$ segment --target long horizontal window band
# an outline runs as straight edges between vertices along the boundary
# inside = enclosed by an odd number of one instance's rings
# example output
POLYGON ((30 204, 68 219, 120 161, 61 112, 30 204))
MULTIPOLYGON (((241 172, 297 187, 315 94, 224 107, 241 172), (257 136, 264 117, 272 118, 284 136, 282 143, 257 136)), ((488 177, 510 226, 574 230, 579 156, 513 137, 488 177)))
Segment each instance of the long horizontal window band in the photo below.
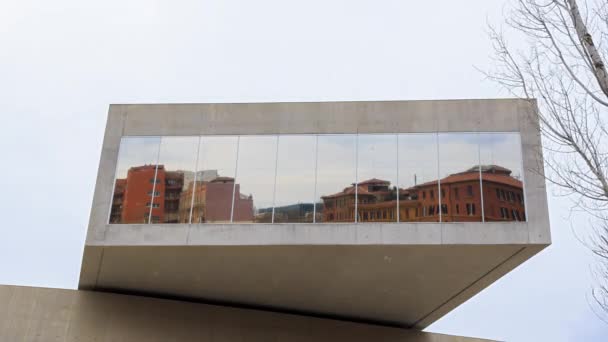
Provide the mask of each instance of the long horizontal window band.
POLYGON ((270 224, 293 223, 355 223, 438 222, 478 222, 523 221, 527 218, 520 137, 519 133, 490 132, 476 133, 325 134, 123 137, 120 144, 111 201, 109 224, 149 224, 261 223, 270 224))

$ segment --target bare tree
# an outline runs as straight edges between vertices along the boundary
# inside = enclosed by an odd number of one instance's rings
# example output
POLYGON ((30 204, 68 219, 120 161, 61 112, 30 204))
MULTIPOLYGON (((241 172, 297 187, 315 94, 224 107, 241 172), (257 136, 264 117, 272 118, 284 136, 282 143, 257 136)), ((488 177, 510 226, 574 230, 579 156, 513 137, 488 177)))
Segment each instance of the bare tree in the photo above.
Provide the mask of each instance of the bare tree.
POLYGON ((512 50, 502 32, 491 26, 489 32, 495 52, 496 69, 486 72, 486 76, 502 85, 515 96, 526 99, 537 98, 545 156, 546 178, 564 193, 575 199, 575 207, 580 208, 593 215, 595 234, 590 239, 590 248, 600 261, 597 276, 598 284, 593 290, 593 297, 604 317, 608 316, 608 89, 608 72, 605 65, 608 40, 608 1, 582 2, 582 7, 574 0, 513 0, 513 7, 506 20, 507 28, 516 30, 526 38, 526 51, 512 50))

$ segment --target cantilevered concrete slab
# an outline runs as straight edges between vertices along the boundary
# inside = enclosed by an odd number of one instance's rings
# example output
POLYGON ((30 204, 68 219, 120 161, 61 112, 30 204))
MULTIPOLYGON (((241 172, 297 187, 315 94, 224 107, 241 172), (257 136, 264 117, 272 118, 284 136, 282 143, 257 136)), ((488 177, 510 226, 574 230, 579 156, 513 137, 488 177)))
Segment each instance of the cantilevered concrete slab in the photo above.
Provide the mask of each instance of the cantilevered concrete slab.
POLYGON ((538 123, 535 102, 510 99, 498 100, 403 101, 371 102, 141 105, 111 105, 85 249, 79 288, 105 290, 238 305, 408 327, 424 328, 550 244, 550 234, 538 123), (122 136, 226 134, 341 133, 414 133, 419 132, 519 132, 522 140, 527 222, 489 223, 294 224, 184 224, 108 225, 108 217, 119 144, 122 136))

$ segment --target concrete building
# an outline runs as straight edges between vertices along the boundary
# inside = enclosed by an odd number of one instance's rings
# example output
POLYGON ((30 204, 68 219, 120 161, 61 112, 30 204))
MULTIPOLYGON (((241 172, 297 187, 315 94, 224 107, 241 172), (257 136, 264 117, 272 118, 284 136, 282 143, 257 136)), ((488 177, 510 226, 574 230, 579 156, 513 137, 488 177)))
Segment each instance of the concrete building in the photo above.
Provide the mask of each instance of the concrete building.
MULTIPOLYGON (((82 264, 78 291, 0 286, 0 299, 8 304, 0 316, 0 340, 65 341, 235 341, 239 340, 332 341, 476 341, 480 339, 426 333, 422 330, 549 245, 551 241, 536 104, 530 100, 476 100, 221 104, 111 105, 108 118, 82 264), (128 172, 147 167, 147 189, 137 203, 154 203, 154 198, 179 197, 178 219, 115 223, 128 198, 128 172), (217 169, 217 178, 190 181, 184 174, 217 169), (209 187, 223 188, 214 196, 209 187), (168 179, 177 179, 170 192, 168 179), (167 177, 180 170, 181 176, 167 177)), ((152 217, 158 209, 152 205, 136 215, 152 217)))

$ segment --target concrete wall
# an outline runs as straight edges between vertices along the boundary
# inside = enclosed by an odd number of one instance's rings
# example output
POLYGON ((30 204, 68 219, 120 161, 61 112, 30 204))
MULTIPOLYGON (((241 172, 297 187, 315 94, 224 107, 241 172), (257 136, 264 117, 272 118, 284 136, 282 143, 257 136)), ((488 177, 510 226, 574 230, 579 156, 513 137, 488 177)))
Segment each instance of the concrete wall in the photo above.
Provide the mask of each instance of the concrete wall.
POLYGON ((252 341, 338 341, 435 342, 480 342, 488 340, 419 332, 347 322, 276 313, 150 298, 84 291, 10 286, 0 286, 0 302, 3 306, 0 312, 0 341, 49 342, 53 341, 76 342, 100 341, 125 342, 207 341, 212 342, 252 341))

